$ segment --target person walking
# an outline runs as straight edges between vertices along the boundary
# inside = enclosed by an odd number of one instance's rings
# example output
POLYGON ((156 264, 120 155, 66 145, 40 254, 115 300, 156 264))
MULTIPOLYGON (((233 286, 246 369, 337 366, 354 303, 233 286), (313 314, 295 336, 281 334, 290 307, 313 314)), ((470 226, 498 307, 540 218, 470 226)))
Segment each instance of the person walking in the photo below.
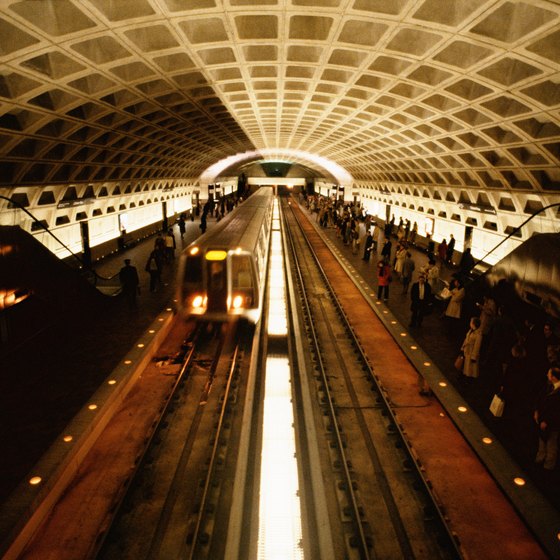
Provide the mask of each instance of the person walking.
POLYGON ((560 430, 560 367, 551 367, 547 373, 547 377, 549 384, 546 391, 541 397, 534 412, 534 419, 538 427, 539 433, 539 438, 538 449, 535 462, 539 464, 543 464, 544 469, 551 470, 555 469, 558 452, 558 442, 560 430))
POLYGON ((136 267, 132 266, 130 259, 124 259, 125 266, 120 269, 119 278, 122 288, 122 292, 129 305, 130 309, 137 308, 137 302, 136 297, 140 292, 139 279, 136 267))
POLYGON ((377 266, 378 286, 378 290, 377 299, 380 300, 382 295, 384 296, 384 301, 387 301, 389 296, 389 285, 391 281, 391 268, 388 262, 382 259, 379 262, 377 266))
POLYGON ((411 308, 412 314, 409 326, 412 327, 421 327, 424 316, 427 314, 428 306, 431 302, 431 297, 432 293, 431 288, 424 275, 420 275, 418 281, 413 284, 411 288, 411 308))

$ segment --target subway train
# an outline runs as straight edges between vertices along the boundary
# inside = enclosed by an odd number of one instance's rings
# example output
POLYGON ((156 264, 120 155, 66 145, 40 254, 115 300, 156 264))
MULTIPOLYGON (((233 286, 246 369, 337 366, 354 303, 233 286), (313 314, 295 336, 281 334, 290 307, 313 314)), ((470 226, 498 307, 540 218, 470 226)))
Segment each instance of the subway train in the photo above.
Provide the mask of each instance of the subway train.
POLYGON ((268 258, 274 195, 271 187, 261 187, 209 230, 181 252, 177 277, 177 302, 178 312, 185 320, 192 319, 215 322, 245 319, 251 323, 257 323, 261 314, 264 283, 268 258))

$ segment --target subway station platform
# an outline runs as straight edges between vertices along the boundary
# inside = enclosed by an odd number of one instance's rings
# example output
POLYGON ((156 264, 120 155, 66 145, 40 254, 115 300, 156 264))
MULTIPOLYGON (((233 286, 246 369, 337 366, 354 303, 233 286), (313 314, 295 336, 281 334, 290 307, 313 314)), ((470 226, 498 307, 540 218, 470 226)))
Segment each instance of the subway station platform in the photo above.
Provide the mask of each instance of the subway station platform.
MULTIPOLYGON (((17 357, 13 356, 8 366, 15 382, 4 387, 1 400, 3 414, 2 445, 8 452, 8 459, 2 462, 2 481, 0 499, 4 500, 28 472, 87 399, 97 388, 162 310, 173 306, 176 259, 164 267, 161 284, 153 294, 149 290, 149 274, 143 269, 154 246, 155 237, 151 236, 105 258, 94 265, 96 272, 105 278, 117 275, 127 257, 138 270, 141 290, 136 308, 131 309, 122 297, 117 296, 97 312, 86 316, 78 309, 61 328, 44 336, 31 353, 23 349, 17 357)), ((547 472, 533 463, 537 440, 529 418, 526 423, 526 430, 521 432, 489 413, 488 406, 496 388, 484 376, 470 384, 464 384, 453 369, 453 362, 458 353, 464 332, 449 328, 448 322, 440 317, 443 306, 424 319, 422 328, 410 329, 410 334, 499 440, 514 460, 557 511, 560 503, 560 474, 558 470, 547 472)), ((376 256, 365 262, 338 238, 334 228, 320 228, 321 232, 338 251, 341 258, 353 268, 372 292, 376 292, 376 256)), ((410 298, 402 293, 402 286, 396 279, 391 285, 387 306, 401 325, 408 325, 410 318, 410 298)), ((182 240, 177 225, 173 229, 177 245, 175 255, 200 235, 199 220, 186 223, 186 232, 182 240)), ((411 250, 416 266, 415 280, 419 269, 428 261, 425 252, 412 246, 411 250)), ((440 277, 448 281, 455 269, 442 267, 440 277)), ((214 220, 210 219, 207 226, 212 227, 214 220)), ((309 213, 310 220, 315 220, 315 215, 309 213)))

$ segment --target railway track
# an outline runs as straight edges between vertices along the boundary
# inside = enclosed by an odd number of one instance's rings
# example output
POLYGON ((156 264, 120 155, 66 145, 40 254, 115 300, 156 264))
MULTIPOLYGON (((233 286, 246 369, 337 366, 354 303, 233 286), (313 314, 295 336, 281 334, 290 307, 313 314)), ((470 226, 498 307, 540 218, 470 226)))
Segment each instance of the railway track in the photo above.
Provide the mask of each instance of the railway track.
POLYGON ((392 405, 387 398, 343 311, 318 261, 290 210, 285 211, 292 268, 303 310, 302 317, 309 347, 308 368, 313 374, 308 381, 315 398, 313 415, 317 432, 321 437, 321 464, 313 469, 323 473, 335 558, 459 558, 460 552, 423 474, 394 415, 392 405))
POLYGON ((213 517, 207 514, 220 507, 223 474, 226 467, 232 425, 231 421, 241 388, 239 374, 251 335, 233 323, 213 326, 206 331, 207 324, 200 325, 181 369, 181 377, 142 460, 110 530, 97 554, 98 559, 120 558, 202 558, 201 546, 206 547, 212 533, 213 517))

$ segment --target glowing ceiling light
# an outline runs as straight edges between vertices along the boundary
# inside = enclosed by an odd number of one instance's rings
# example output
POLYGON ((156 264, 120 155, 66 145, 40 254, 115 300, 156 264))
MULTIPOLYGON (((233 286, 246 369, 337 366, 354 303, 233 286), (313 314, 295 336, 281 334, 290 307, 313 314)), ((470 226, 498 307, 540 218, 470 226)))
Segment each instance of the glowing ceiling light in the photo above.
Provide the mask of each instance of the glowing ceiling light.
POLYGON ((304 162, 311 163, 325 170, 336 179, 339 184, 343 186, 348 186, 352 185, 353 179, 352 175, 346 170, 338 164, 333 161, 321 156, 300 150, 292 149, 264 149, 256 151, 248 151, 230 156, 219 161, 207 168, 200 176, 201 183, 212 183, 224 170, 241 162, 249 160, 257 160, 262 159, 266 162, 280 161, 285 160, 290 163, 304 162))

